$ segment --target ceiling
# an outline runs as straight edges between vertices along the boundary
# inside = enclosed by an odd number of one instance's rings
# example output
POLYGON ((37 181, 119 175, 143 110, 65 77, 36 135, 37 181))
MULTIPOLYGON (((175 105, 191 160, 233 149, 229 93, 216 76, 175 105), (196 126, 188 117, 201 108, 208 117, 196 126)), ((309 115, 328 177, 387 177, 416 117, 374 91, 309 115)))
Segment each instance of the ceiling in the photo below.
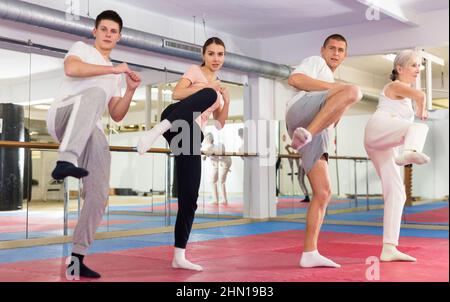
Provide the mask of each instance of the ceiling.
MULTIPOLYGON (((343 65, 357 69, 363 70, 371 73, 377 75, 388 77, 392 70, 393 62, 390 61, 384 58, 382 54, 379 55, 359 56, 350 57, 344 61, 343 65)), ((425 51, 445 60, 445 66, 441 66, 434 64, 432 66, 433 78, 439 78, 444 71, 444 75, 448 78, 449 72, 449 46, 444 46, 439 48, 429 48, 425 49, 425 51)))
MULTIPOLYGON (((205 19, 207 27, 241 37, 253 39, 260 39, 331 28, 367 22, 366 15, 367 6, 356 0, 254 0, 236 0, 220 1, 194 0, 187 1, 183 0, 126 0, 127 5, 158 14, 175 18, 194 23, 194 15, 197 26, 202 26, 202 19, 205 19)), ((448 8, 448 0, 396 0, 400 5, 402 11, 407 12, 411 15, 415 15, 419 13, 448 8)), ((381 13, 381 19, 389 18, 381 13)), ((116 0, 108 0, 112 2, 124 2, 116 0)))

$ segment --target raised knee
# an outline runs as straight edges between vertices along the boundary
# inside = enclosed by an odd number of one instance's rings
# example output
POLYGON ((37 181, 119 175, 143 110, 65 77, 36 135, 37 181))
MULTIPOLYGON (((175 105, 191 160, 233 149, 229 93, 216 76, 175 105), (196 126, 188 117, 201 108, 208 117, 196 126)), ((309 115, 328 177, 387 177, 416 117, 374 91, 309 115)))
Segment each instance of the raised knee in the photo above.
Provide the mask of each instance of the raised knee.
POLYGON ((358 86, 354 85, 347 85, 347 87, 345 89, 346 95, 348 96, 346 99, 348 104, 352 104, 357 102, 361 100, 363 96, 363 95, 360 88, 358 86))
POLYGON ((414 123, 413 126, 414 127, 417 129, 419 129, 425 132, 427 132, 429 129, 428 125, 427 125, 423 123, 414 123))
POLYGON ((212 88, 205 88, 201 90, 204 96, 206 102, 212 106, 215 102, 217 99, 218 95, 216 91, 212 88))

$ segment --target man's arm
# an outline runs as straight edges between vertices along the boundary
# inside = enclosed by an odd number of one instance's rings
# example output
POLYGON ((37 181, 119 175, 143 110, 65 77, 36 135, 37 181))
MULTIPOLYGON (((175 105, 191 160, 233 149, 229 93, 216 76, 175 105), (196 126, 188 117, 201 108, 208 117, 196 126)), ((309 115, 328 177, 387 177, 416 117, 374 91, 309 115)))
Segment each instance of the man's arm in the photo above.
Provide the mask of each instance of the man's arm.
POLYGON ((409 98, 415 101, 417 106, 416 111, 416 116, 422 120, 426 120, 428 118, 428 114, 426 106, 426 98, 424 92, 399 82, 394 82, 388 86, 385 91, 385 95, 395 100, 394 97, 399 98, 409 98))
POLYGON ((340 84, 338 83, 332 83, 318 80, 301 73, 295 73, 290 76, 288 80, 288 84, 299 90, 308 91, 319 91, 330 90, 340 84))
POLYGON ((124 118, 127 113, 135 91, 142 81, 137 73, 131 71, 131 72, 126 75, 127 88, 125 93, 123 97, 113 97, 110 102, 108 106, 111 118, 116 122, 120 122, 124 118))
POLYGON ((107 66, 91 64, 83 62, 80 58, 76 56, 70 55, 65 59, 64 64, 64 69, 66 76, 80 78, 97 76, 109 74, 116 74, 127 73, 131 72, 126 63, 122 63, 116 66, 107 66))

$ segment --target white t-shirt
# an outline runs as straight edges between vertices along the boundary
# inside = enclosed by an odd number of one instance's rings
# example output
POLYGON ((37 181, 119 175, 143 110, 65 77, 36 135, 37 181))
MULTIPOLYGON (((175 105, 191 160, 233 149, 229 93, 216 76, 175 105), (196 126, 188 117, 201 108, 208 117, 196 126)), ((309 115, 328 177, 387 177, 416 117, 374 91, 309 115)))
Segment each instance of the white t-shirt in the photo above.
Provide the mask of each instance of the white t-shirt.
MULTIPOLYGON (((322 57, 318 56, 312 56, 304 59, 301 64, 296 67, 292 74, 300 73, 308 76, 314 79, 331 83, 335 82, 334 81, 334 77, 333 73, 326 63, 326 61, 322 57)), ((292 105, 307 93, 306 91, 300 90, 289 100, 286 106, 286 113, 290 109, 292 105)))
MULTIPOLYGON (((106 105, 108 104, 112 97, 120 97, 121 93, 120 89, 121 85, 121 74, 108 74, 106 75, 80 78, 76 77, 69 77, 65 75, 60 87, 59 92, 56 98, 56 102, 71 95, 75 95, 88 88, 97 87, 103 89, 106 94, 106 105)), ((111 62, 106 60, 94 46, 88 45, 80 41, 78 41, 72 45, 65 57, 64 60, 71 56, 75 56, 81 59, 85 63, 96 65, 113 66, 111 62)))
POLYGON ((377 108, 377 112, 381 111, 382 112, 386 112, 395 114, 399 116, 403 119, 413 122, 415 113, 413 108, 411 98, 406 98, 399 100, 394 100, 390 98, 385 95, 385 89, 392 83, 388 83, 381 91, 377 108))
MULTIPOLYGON (((119 74, 108 74, 106 75, 79 78, 75 77, 70 77, 65 75, 61 84, 59 90, 52 107, 56 108, 65 106, 62 100, 72 95, 75 95, 86 89, 94 87, 102 89, 106 95, 104 102, 104 110, 107 106, 112 97, 121 97, 121 86, 122 76, 119 74)), ((78 41, 72 45, 65 57, 64 60, 70 56, 75 56, 81 59, 85 63, 96 65, 113 66, 111 62, 106 60, 94 46, 88 45, 80 41, 78 41)), ((55 118, 56 110, 49 110, 47 119, 51 120, 55 118)), ((103 131, 102 122, 100 118, 97 123, 98 128, 103 131)), ((49 129, 49 133, 53 131, 53 129, 49 129)))

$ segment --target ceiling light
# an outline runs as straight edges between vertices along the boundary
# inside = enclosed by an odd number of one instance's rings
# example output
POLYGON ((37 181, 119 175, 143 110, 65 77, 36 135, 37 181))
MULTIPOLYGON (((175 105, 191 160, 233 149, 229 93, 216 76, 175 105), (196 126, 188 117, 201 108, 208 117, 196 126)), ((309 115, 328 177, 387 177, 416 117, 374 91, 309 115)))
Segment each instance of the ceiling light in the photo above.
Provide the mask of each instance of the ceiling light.
POLYGON ((35 109, 42 110, 46 110, 50 109, 51 106, 47 104, 42 104, 40 105, 34 105, 33 108, 35 109))
POLYGON ((391 53, 392 54, 389 54, 383 55, 383 58, 392 62, 394 62, 396 55, 391 53))

